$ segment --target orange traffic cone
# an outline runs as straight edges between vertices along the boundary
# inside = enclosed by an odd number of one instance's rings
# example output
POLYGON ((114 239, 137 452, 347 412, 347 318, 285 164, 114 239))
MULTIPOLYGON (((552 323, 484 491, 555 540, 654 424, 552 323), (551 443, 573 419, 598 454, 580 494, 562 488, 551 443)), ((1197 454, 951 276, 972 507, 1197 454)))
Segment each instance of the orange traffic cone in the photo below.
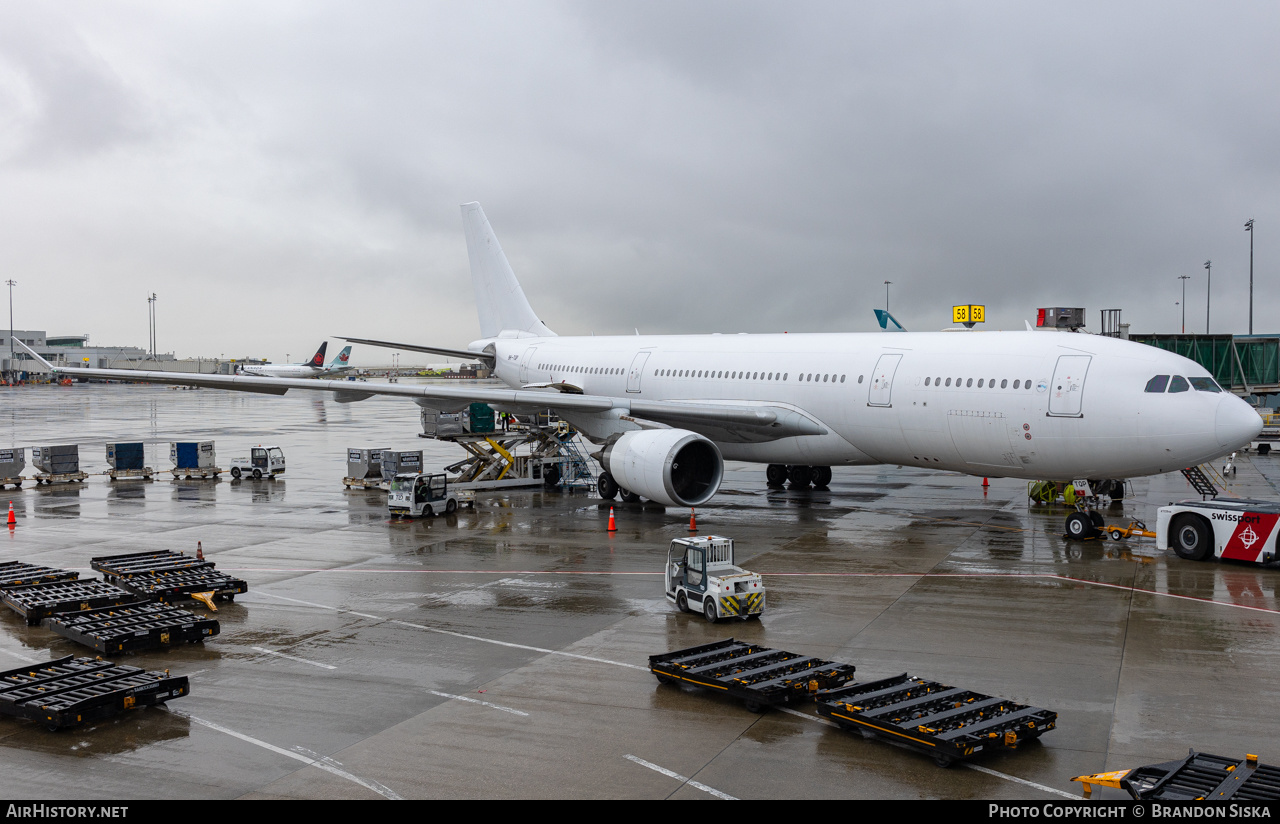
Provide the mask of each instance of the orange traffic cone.
POLYGON ((10 500, 8 514, 7 523, 10 528, 14 528, 16 525, 16 519, 12 501, 10 500))
POLYGON ((610 532, 616 532, 617 528, 615 520, 614 511, 613 507, 611 507, 610 510, 607 531, 610 532))
POLYGON ((691 508, 691 514, 688 531, 691 532, 697 532, 696 518, 696 514, 694 508, 691 508))
POLYGON ((198 540, 196 559, 203 561, 204 557, 202 547, 202 542, 198 540))
POLYGON ((985 477, 984 476, 982 485, 984 489, 988 487, 989 487, 989 481, 987 477, 985 477))

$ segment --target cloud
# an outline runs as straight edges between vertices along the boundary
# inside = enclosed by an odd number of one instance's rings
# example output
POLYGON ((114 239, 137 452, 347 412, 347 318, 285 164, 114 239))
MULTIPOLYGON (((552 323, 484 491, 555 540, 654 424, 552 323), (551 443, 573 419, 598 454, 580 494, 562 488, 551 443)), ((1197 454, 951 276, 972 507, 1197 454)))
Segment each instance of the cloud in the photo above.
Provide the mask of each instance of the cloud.
MULTIPOLYGON (((64 14, 27 4, 0 5, 0 141, 0 232, 30 325, 120 344, 146 341, 144 295, 160 293, 161 344, 193 356, 239 347, 278 359, 325 335, 348 334, 457 345, 476 335, 458 203, 481 200, 538 313, 560 333, 870 330, 888 279, 894 313, 912 330, 948 326, 952 303, 986 303, 990 328, 1019 328, 1038 306, 1078 305, 1121 309, 1136 331, 1172 331, 1179 319, 1180 274, 1189 274, 1189 315, 1203 310, 1203 260, 1214 258, 1214 330, 1242 329, 1249 256, 1242 221, 1257 218, 1260 274, 1268 267, 1267 226, 1280 226, 1276 158, 1276 60, 1268 36, 1280 12, 1265 4, 1105 4, 1044 8, 1024 4, 676 3, 581 2, 316 4, 75 4, 64 14), (59 285, 63 298, 52 314, 26 289, 38 277, 59 285), (235 328, 247 304, 271 306, 280 324, 235 328)), ((1275 289, 1259 288, 1255 318, 1276 315, 1275 289)))

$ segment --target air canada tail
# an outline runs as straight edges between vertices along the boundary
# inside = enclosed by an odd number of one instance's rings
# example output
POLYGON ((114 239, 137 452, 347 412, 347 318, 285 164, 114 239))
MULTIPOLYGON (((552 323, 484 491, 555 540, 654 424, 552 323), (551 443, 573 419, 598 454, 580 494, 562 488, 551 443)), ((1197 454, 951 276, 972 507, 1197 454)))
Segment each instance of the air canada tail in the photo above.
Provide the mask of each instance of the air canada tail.
POLYGON ((519 284, 501 247, 479 203, 473 202, 461 206, 481 333, 484 338, 496 337, 503 331, 516 332, 519 336, 555 336, 536 316, 519 284))
POLYGON ((337 369, 342 368, 348 365, 349 357, 352 347, 349 345, 343 348, 330 364, 329 369, 337 369))
POLYGON ((327 348, 327 341, 324 340, 315 354, 308 363, 308 365, 316 367, 324 367, 324 358, 327 348))

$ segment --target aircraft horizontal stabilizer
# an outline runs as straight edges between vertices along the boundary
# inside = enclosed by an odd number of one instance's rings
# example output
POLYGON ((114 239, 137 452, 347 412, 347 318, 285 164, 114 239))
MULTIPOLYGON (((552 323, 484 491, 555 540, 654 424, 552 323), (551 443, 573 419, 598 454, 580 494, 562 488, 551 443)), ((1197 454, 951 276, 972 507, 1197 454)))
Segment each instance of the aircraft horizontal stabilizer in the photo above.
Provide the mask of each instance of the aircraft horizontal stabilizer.
POLYGON ((368 345, 377 347, 437 354, 456 359, 483 362, 492 369, 495 364, 495 360, 493 355, 489 353, 455 349, 385 341, 337 336, 341 339, 352 343, 368 345))

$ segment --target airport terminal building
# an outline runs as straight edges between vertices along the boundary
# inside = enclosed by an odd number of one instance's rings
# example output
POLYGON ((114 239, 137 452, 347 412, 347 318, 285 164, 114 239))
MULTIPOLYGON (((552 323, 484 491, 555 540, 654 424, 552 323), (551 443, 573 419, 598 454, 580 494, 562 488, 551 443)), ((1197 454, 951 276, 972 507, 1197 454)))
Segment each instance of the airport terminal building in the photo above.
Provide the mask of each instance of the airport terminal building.
MULTIPOLYGON (((177 359, 173 353, 158 353, 153 357, 144 349, 134 346, 94 346, 89 344, 89 334, 49 336, 44 330, 12 330, 12 338, 29 346, 52 364, 63 367, 120 368, 142 368, 161 371, 190 372, 232 374, 234 363, 218 359, 177 359)), ((9 329, 0 330, 0 369, 7 377, 16 372, 21 380, 21 373, 44 374, 44 368, 19 347, 13 346, 12 361, 10 357, 11 342, 9 329)))

